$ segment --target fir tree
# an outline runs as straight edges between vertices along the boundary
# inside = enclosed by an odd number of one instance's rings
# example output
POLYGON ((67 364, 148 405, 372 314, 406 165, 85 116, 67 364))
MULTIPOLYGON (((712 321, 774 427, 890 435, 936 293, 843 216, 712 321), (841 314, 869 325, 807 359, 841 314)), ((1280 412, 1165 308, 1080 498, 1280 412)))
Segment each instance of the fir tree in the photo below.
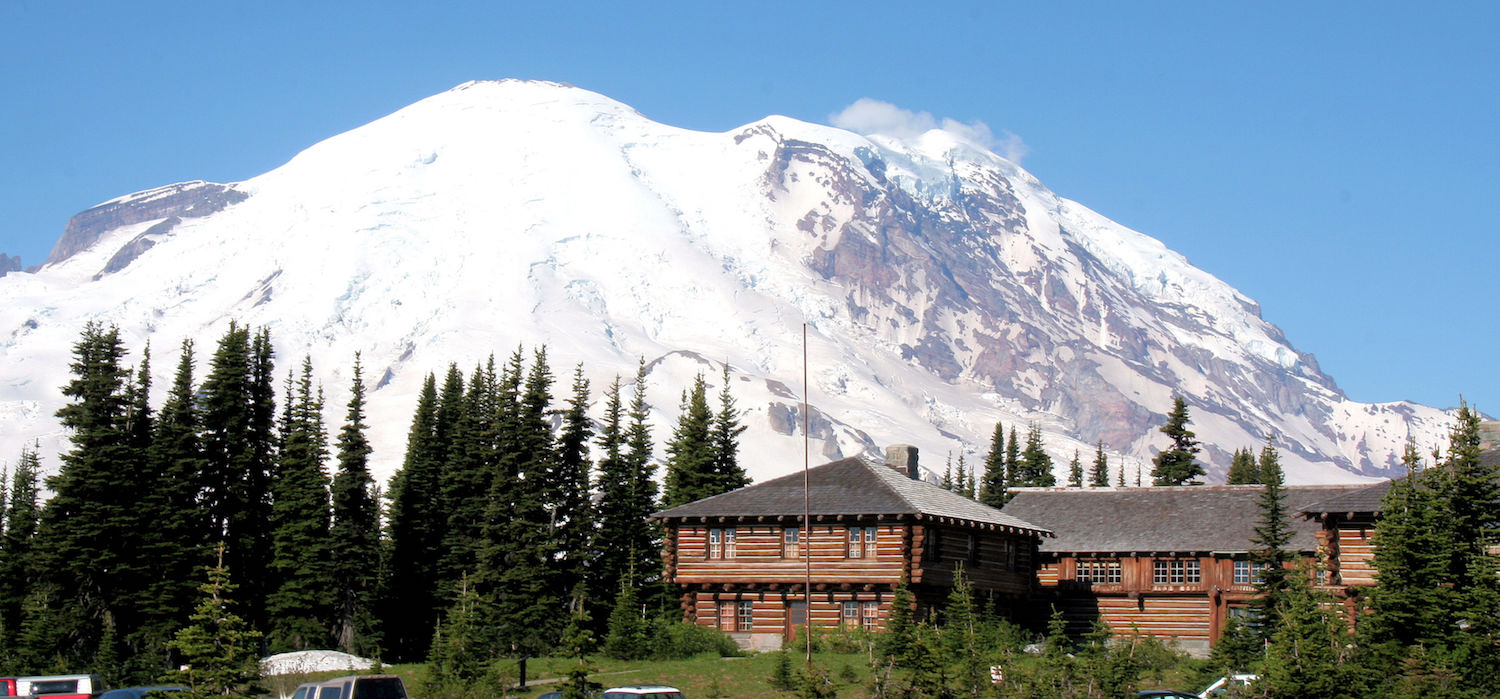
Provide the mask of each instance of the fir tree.
POLYGON ((1173 407, 1160 431, 1172 440, 1171 446, 1157 455, 1153 461, 1154 466, 1152 473, 1155 485, 1185 485, 1198 476, 1206 475, 1204 469, 1195 461, 1195 455, 1201 450, 1193 432, 1187 428, 1189 417, 1185 401, 1181 396, 1174 396, 1173 407))
POLYGON ((1004 461, 1005 445, 1003 426, 997 422, 992 437, 991 445, 985 461, 985 470, 982 484, 979 490, 978 499, 983 504, 997 508, 1003 507, 1008 500, 1005 465, 1004 461))
POLYGON ((1370 614, 1368 620, 1358 626, 1364 646, 1374 649, 1382 647, 1387 655, 1400 655, 1402 648, 1418 645, 1430 647, 1440 645, 1453 624, 1450 611, 1455 607, 1452 587, 1447 582, 1448 557, 1447 550, 1453 539, 1451 531, 1452 521, 1447 502, 1440 497, 1432 483, 1442 474, 1421 469, 1421 456, 1414 442, 1408 441, 1402 458, 1408 474, 1393 481, 1381 504, 1382 517, 1376 523, 1375 538, 1381 543, 1373 549, 1377 584, 1370 594, 1370 614))
POLYGON ((1251 537, 1252 548, 1251 559, 1254 564, 1265 567, 1256 586, 1259 596, 1256 602, 1257 613, 1254 626, 1263 639, 1269 640, 1278 625, 1277 611, 1284 606, 1291 573, 1286 567, 1294 558, 1295 552, 1288 549, 1293 534, 1282 491, 1283 479, 1277 451, 1269 436, 1260 456, 1258 468, 1264 483, 1259 503, 1260 517, 1251 537))
POLYGON ((954 577, 944 614, 941 641, 945 656, 958 664, 957 678, 962 693, 977 697, 990 683, 988 668, 981 639, 981 618, 972 585, 961 564, 954 571, 954 577))
MULTIPOLYGON (((271 425, 276 411, 271 401, 269 337, 263 332, 257 333, 252 344, 250 329, 232 323, 215 350, 201 393, 203 454, 202 489, 211 539, 223 538, 225 565, 234 570, 265 571, 270 564, 270 479, 271 425)), ((240 588, 245 618, 258 629, 263 618, 266 582, 259 576, 252 576, 240 588)))
POLYGON ((453 603, 448 609, 443 623, 437 626, 430 647, 427 666, 429 684, 426 694, 430 696, 485 696, 484 690, 489 689, 491 695, 498 695, 489 668, 495 658, 493 633, 486 621, 491 615, 485 611, 483 599, 469 586, 467 577, 461 577, 456 587, 457 594, 453 603))
POLYGON ((1021 452, 1021 442, 1018 437, 1015 426, 1011 425, 1005 453, 1006 480, 1009 486, 1014 487, 1028 485, 1022 473, 1021 452))
POLYGON ((728 492, 750 484, 750 479, 738 462, 739 436, 746 430, 746 426, 740 423, 741 413, 737 408, 730 387, 730 375, 729 366, 726 362, 723 367, 721 391, 719 397, 719 408, 715 415, 710 435, 714 458, 713 471, 717 480, 715 488, 718 493, 728 492))
POLYGON ((1274 698, 1317 699, 1350 696, 1342 649, 1346 643, 1347 626, 1337 615, 1331 603, 1312 589, 1309 570, 1300 568, 1289 572, 1283 590, 1276 603, 1275 615, 1278 620, 1266 651, 1261 691, 1274 698))
MULTIPOLYGON (((35 447, 23 450, 10 478, 4 515, 3 532, 0 536, 0 649, 15 649, 19 644, 23 608, 29 589, 35 584, 37 571, 31 559, 40 517, 39 488, 40 462, 35 447)), ((19 664, 9 650, 0 650, 0 664, 13 665, 19 664)))
MULTIPOLYGON (((502 383, 502 424, 506 425, 499 469, 492 480, 484 539, 480 550, 475 582, 477 592, 494 606, 496 628, 502 649, 520 657, 538 657, 555 643, 563 621, 557 615, 567 591, 560 590, 554 565, 555 545, 547 504, 556 498, 550 490, 556 472, 557 455, 548 420, 552 378, 543 349, 536 351, 530 372, 526 374, 524 392, 513 393, 509 382, 502 383)), ((518 349, 506 370, 507 377, 519 377, 523 369, 518 349)))
POLYGON ((323 648, 331 636, 329 624, 332 611, 328 602, 335 592, 331 561, 329 485, 322 466, 328 454, 322 418, 322 398, 313 392, 311 359, 303 358, 301 379, 295 383, 288 373, 285 408, 280 427, 278 466, 273 483, 273 516, 271 576, 276 583, 266 602, 269 621, 268 642, 273 653, 323 648))
POLYGON ((946 457, 944 474, 939 487, 951 492, 955 490, 955 481, 953 467, 952 453, 950 451, 946 457))
POLYGON ((605 656, 621 660, 638 660, 645 657, 649 647, 646 622, 641 616, 640 601, 636 594, 634 582, 626 578, 621 582, 609 620, 607 634, 600 652, 605 656))
POLYGON ((1031 423, 1029 430, 1025 448, 1020 458, 1019 474, 1011 479, 1014 485, 1025 487, 1049 487, 1057 484, 1052 469, 1052 458, 1042 449, 1041 430, 1039 423, 1031 423))
POLYGON ((629 480, 630 494, 621 523, 627 530, 625 543, 629 556, 627 570, 615 570, 614 575, 627 575, 639 585, 660 582, 661 568, 661 534, 658 527, 648 519, 657 508, 657 489, 654 478, 656 467, 651 461, 653 445, 649 422, 649 404, 645 401, 646 383, 646 368, 643 358, 638 368, 628 413, 629 423, 625 433, 626 451, 622 454, 629 480))
POLYGON ((1227 485, 1254 484, 1260 484, 1261 480, 1255 456, 1251 449, 1236 449, 1232 458, 1231 465, 1227 473, 1226 480, 1227 485))
MULTIPOLYGON (((595 519, 590 498, 591 487, 589 453, 589 445, 593 437, 592 425, 587 414, 589 399, 589 383, 583 373, 583 367, 580 363, 575 369, 571 396, 562 417, 562 430, 558 440, 556 483, 554 489, 556 497, 550 508, 559 575, 558 588, 573 590, 572 599, 580 603, 592 595, 586 587, 586 576, 595 556, 593 545, 595 519)), ((575 609, 575 613, 588 614, 588 610, 575 609)))
POLYGON ((438 571, 438 599, 453 599, 460 581, 473 573, 477 564, 477 552, 486 515, 486 498, 490 490, 497 459, 494 438, 498 432, 499 386, 495 374, 494 361, 492 356, 486 364, 475 368, 468 383, 444 470, 441 488, 447 516, 438 571))
POLYGON ((1109 487, 1109 473, 1108 460, 1104 449, 1102 440, 1098 440, 1096 447, 1096 455, 1092 466, 1089 473, 1089 481, 1088 485, 1091 487, 1109 487))
POLYGON ((1079 452, 1075 449, 1075 453, 1070 463, 1068 487, 1079 488, 1083 487, 1083 479, 1084 473, 1080 458, 1079 452))
POLYGON ((367 465, 371 448, 365 435, 364 392, 360 355, 356 352, 349 400, 345 421, 336 440, 337 469, 331 487, 332 517, 329 539, 330 547, 329 555, 333 579, 333 629, 336 646, 342 651, 365 656, 378 654, 380 635, 374 611, 379 592, 377 563, 380 559, 378 507, 371 493, 373 482, 367 465))
POLYGON ((34 551, 44 582, 56 590, 57 615, 51 649, 33 648, 41 656, 59 656, 71 666, 87 662, 97 650, 102 620, 119 608, 126 593, 125 581, 99 572, 133 567, 119 543, 122 533, 130 532, 135 519, 133 468, 140 460, 131 443, 126 420, 129 398, 126 386, 128 372, 119 365, 126 352, 115 330, 90 322, 73 350, 72 379, 62 390, 71 401, 57 413, 74 447, 62 455, 60 472, 46 482, 54 494, 42 512, 34 551))
POLYGON ((255 686, 261 677, 259 659, 260 634, 249 627, 246 621, 233 612, 231 595, 238 586, 231 584, 229 570, 222 562, 223 550, 221 546, 219 565, 208 568, 208 582, 200 587, 202 598, 190 619, 190 625, 180 631, 170 645, 184 660, 182 668, 173 675, 172 680, 188 686, 188 697, 239 696, 253 696, 264 690, 255 686))
POLYGON ((962 451, 960 451, 954 480, 952 490, 960 495, 964 495, 968 479, 967 467, 965 461, 962 451))
POLYGON ((425 379, 408 433, 407 449, 402 467, 391 479, 389 515, 390 576, 385 586, 386 597, 382 604, 384 637, 390 653, 399 660, 413 660, 425 657, 439 607, 432 571, 437 570, 445 518, 440 495, 443 450, 438 443, 438 415, 440 408, 435 376, 430 373, 425 379))
POLYGON ((672 436, 665 448, 667 453, 665 485, 662 503, 664 507, 674 507, 720 493, 718 480, 714 471, 715 450, 711 435, 713 416, 706 399, 706 383, 701 372, 695 378, 691 390, 683 392, 679 419, 672 436))

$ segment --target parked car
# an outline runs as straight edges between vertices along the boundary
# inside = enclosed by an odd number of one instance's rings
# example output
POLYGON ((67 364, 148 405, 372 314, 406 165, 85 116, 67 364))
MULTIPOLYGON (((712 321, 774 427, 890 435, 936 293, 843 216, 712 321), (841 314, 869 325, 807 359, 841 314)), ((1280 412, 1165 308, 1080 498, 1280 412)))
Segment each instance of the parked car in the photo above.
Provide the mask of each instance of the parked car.
POLYGON ((1137 699, 1199 699, 1199 695, 1171 690, 1156 689, 1154 690, 1144 690, 1138 691, 1136 695, 1137 699))
POLYGON ((33 676, 16 678, 15 695, 20 696, 53 699, 91 699, 102 687, 102 683, 98 675, 54 675, 50 676, 33 676))
MULTIPOLYGON (((300 699, 409 699, 400 676, 390 675, 359 675, 335 678, 310 685, 305 684, 298 687, 297 691, 301 692, 305 688, 316 689, 315 697, 310 691, 303 695, 300 699)), ((294 699, 299 699, 294 692, 294 699)))
POLYGON ((15 678, 0 678, 0 697, 11 697, 16 696, 16 682, 15 678))
POLYGON ((1201 699, 1229 693, 1231 686, 1242 686, 1251 684, 1259 679, 1259 675, 1247 673, 1243 674, 1234 674, 1227 677, 1221 677, 1197 695, 1201 699))
POLYGON ((681 691, 673 687, 658 685, 632 685, 605 689, 602 699, 685 699, 681 691))
POLYGON ((187 687, 179 686, 154 686, 150 687, 120 688, 109 690, 99 695, 96 699, 145 699, 153 692, 161 693, 187 691, 187 687))

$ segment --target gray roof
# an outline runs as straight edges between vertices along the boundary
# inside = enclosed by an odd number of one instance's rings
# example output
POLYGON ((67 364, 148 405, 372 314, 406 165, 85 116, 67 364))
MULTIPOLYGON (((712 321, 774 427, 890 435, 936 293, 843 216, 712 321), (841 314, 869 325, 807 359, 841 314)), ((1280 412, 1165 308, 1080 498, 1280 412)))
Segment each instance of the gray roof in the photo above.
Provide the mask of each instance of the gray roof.
MULTIPOLYGON (((1059 553, 1213 552, 1236 553, 1251 551, 1253 531, 1260 518, 1259 502, 1262 486, 1198 486, 1127 488, 1076 488, 1016 489, 1014 499, 1005 506, 1005 512, 1053 530, 1055 538, 1042 540, 1041 551, 1059 553)), ((1370 486, 1284 486, 1284 502, 1293 534, 1290 549, 1312 552, 1316 547, 1315 532, 1322 526, 1297 515, 1305 506, 1370 486)))
POLYGON ((1300 508, 1300 512, 1307 514, 1346 513, 1380 513, 1382 505, 1382 500, 1390 488, 1392 481, 1387 480, 1346 493, 1308 504, 1300 508))
MULTIPOLYGON (((874 516, 921 515, 1029 531, 1042 535, 1051 534, 1047 529, 921 480, 915 480, 886 465, 871 463, 856 457, 843 459, 811 468, 808 472, 808 509, 812 515, 874 516)), ((801 515, 804 509, 803 474, 798 472, 655 513, 654 518, 772 516, 801 515)))

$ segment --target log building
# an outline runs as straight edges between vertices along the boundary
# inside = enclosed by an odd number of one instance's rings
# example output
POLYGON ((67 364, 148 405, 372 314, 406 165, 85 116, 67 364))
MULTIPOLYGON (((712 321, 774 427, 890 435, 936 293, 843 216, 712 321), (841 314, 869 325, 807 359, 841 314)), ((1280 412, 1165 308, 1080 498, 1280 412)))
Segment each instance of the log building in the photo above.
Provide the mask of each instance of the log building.
MULTIPOLYGON (((1260 569, 1250 560, 1253 532, 1259 520, 1262 485, 1123 488, 1073 488, 1019 489, 1004 511, 1052 530, 1056 536, 1041 541, 1037 571, 1045 600, 1039 606, 1058 605, 1068 620, 1070 633, 1084 633, 1100 618, 1117 634, 1136 634, 1164 639, 1189 652, 1202 655, 1217 641, 1229 616, 1246 613, 1260 569)), ((1320 502, 1334 502, 1370 488, 1366 485, 1284 486, 1284 502, 1293 536, 1288 547, 1307 561, 1327 563, 1332 539, 1322 523, 1298 514, 1320 502)), ((1349 544, 1343 550, 1364 558, 1345 562, 1345 575, 1363 584, 1369 551, 1349 544)))
POLYGON ((804 474, 799 472, 659 512, 654 517, 665 525, 665 575, 679 590, 686 620, 723 629, 745 648, 776 649, 800 626, 883 629, 895 587, 905 578, 916 600, 918 618, 946 601, 957 568, 962 566, 979 596, 992 599, 997 609, 1012 616, 1034 596, 1036 549, 1048 530, 919 479, 916 448, 901 446, 889 448, 884 465, 850 457, 807 470, 807 506, 811 521, 804 521, 804 474))

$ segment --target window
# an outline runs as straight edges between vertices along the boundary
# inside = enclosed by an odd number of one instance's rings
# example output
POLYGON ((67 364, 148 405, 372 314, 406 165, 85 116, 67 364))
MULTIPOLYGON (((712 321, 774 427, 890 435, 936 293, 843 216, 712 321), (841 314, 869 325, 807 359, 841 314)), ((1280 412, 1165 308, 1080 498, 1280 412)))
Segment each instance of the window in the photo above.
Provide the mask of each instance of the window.
POLYGON ((725 631, 731 631, 735 630, 735 602, 724 601, 718 604, 718 629, 725 631))
POLYGON ((748 600, 738 602, 738 617, 737 630, 744 631, 752 631, 754 626, 753 602, 748 600))
POLYGON ((800 558, 801 554, 800 537, 800 527, 788 527, 783 529, 782 546, 782 558, 795 559, 800 558))
POLYGON ((922 560, 927 561, 936 561, 941 559, 941 537, 939 532, 934 528, 929 526, 924 529, 922 560))
POLYGON ((848 541, 847 556, 850 558, 861 558, 863 554, 863 550, 862 537, 863 529, 856 527, 848 527, 848 541))
POLYGON ((1180 560, 1164 561, 1153 561, 1153 584, 1172 584, 1195 583, 1201 582, 1201 565, 1199 561, 1195 560, 1184 561, 1180 560))
POLYGON ((867 631, 876 631, 878 622, 878 602, 872 601, 867 601, 862 603, 862 628, 867 631))
POLYGON ((979 541, 977 535, 971 533, 967 535, 966 552, 966 559, 972 565, 978 565, 979 561, 979 541))
POLYGON ((1089 582, 1095 584, 1121 584, 1121 566, 1119 560, 1092 560, 1090 561, 1078 561, 1076 569, 1075 579, 1081 582, 1089 582))
POLYGON ((710 528, 709 534, 708 559, 731 559, 735 557, 736 537, 736 530, 732 528, 710 528))
POLYGON ((1249 561, 1236 560, 1233 566, 1233 583, 1242 585, 1257 584, 1261 583, 1263 579, 1263 574, 1269 565, 1262 563, 1253 563, 1249 561))
POLYGON ((841 621, 842 625, 847 628, 852 628, 856 626, 860 623, 860 606, 858 602, 854 601, 846 601, 842 602, 841 621))
POLYGON ((876 527, 866 527, 864 530, 864 542, 865 552, 864 557, 872 559, 877 558, 878 531, 876 527))

